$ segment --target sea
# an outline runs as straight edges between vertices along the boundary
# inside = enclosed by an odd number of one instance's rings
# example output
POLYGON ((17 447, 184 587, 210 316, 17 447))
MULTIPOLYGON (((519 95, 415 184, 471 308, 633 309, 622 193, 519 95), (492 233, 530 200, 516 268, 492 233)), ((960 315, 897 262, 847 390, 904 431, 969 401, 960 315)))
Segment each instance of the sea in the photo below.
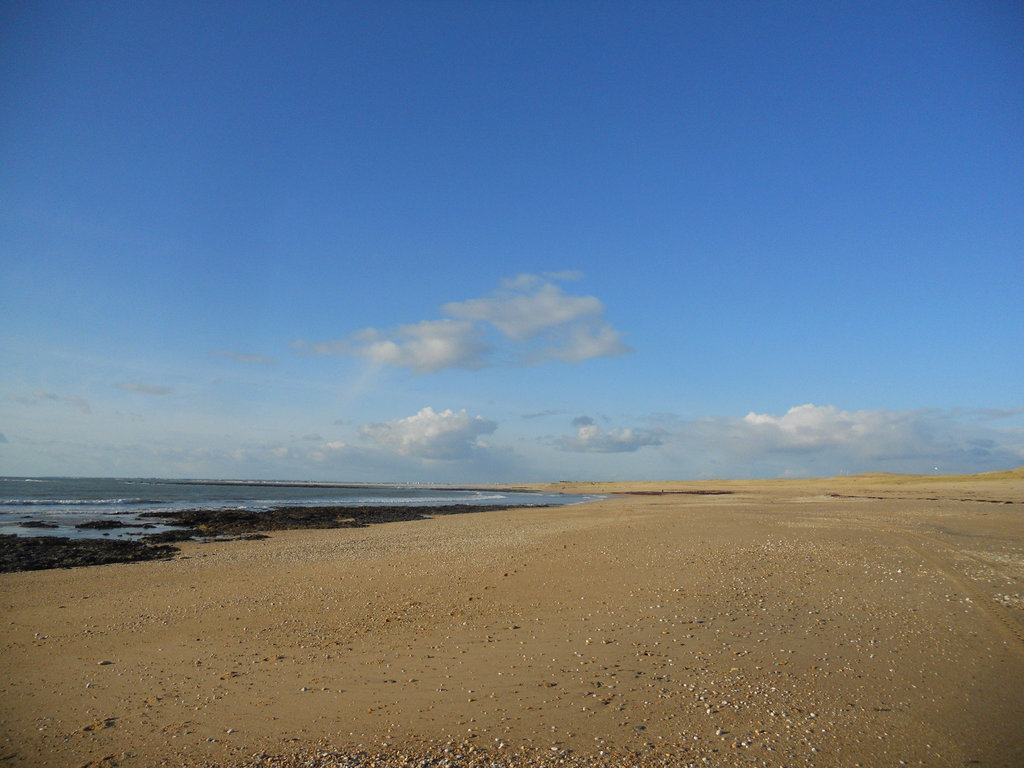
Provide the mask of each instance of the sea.
POLYGON ((285 506, 432 506, 456 504, 524 506, 559 505, 578 503, 599 497, 417 484, 342 483, 227 480, 96 478, 53 477, 48 478, 0 477, 0 534, 34 536, 133 538, 170 529, 151 517, 139 518, 145 512, 171 512, 184 509, 239 509, 256 511, 285 506), (93 521, 123 522, 126 527, 105 529, 101 532, 75 527, 93 521), (148 528, 128 527, 141 523, 150 524, 148 528))

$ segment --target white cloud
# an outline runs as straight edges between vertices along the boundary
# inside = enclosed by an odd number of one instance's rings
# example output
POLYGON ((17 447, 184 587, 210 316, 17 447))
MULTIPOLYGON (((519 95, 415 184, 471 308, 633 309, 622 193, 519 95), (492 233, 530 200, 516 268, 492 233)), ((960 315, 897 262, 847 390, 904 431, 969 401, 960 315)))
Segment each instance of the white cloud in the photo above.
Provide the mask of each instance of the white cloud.
POLYGON ((566 337, 563 343, 551 346, 546 353, 548 357, 561 360, 568 363, 574 363, 593 358, 618 356, 629 352, 630 348, 621 341, 621 334, 605 322, 592 325, 577 325, 567 329, 566 337))
POLYGON ((523 275, 504 281, 494 296, 444 304, 440 311, 448 318, 403 325, 389 332, 370 327, 343 339, 324 342, 295 342, 295 348, 312 354, 361 356, 381 365, 409 368, 419 373, 433 373, 450 368, 477 369, 490 364, 489 354, 498 348, 484 337, 489 333, 503 342, 500 350, 506 359, 519 362, 540 362, 552 360, 574 363, 597 357, 617 356, 630 351, 618 332, 604 320, 604 304, 594 296, 569 296, 551 280, 579 279, 579 272, 550 273, 545 276, 523 275))
POLYGON ((650 430, 619 429, 605 430, 596 425, 590 417, 583 416, 575 418, 571 424, 578 429, 575 436, 561 438, 556 445, 564 451, 586 453, 617 453, 634 452, 643 447, 661 445, 664 437, 658 432, 650 430))
POLYGON ((437 413, 429 406, 412 416, 387 422, 366 424, 360 428, 360 434, 392 452, 405 456, 413 456, 425 459, 442 459, 446 460, 465 458, 487 447, 478 440, 481 436, 493 433, 497 427, 496 423, 479 416, 471 417, 464 409, 457 412, 448 410, 437 413))
POLYGON ((424 321, 417 324, 400 326, 394 339, 389 339, 375 329, 366 329, 353 337, 355 354, 363 356, 379 364, 411 368, 422 373, 432 373, 448 368, 461 368, 474 369, 484 366, 484 356, 489 348, 478 329, 469 323, 446 320, 424 321))
POLYGON ((896 439, 904 442, 915 437, 913 427, 917 416, 916 412, 898 413, 882 410, 871 410, 855 412, 841 410, 832 405, 824 406, 806 404, 791 408, 782 416, 750 412, 743 419, 743 426, 750 430, 750 436, 770 445, 775 449, 804 451, 836 446, 845 446, 865 448, 896 439))
POLYGON ((296 342, 296 347, 320 355, 349 354, 363 357, 377 364, 410 368, 420 373, 433 373, 449 368, 477 369, 484 366, 489 346, 483 338, 481 330, 471 323, 449 320, 437 320, 403 325, 389 335, 375 328, 368 328, 354 334, 347 339, 316 343, 296 342))

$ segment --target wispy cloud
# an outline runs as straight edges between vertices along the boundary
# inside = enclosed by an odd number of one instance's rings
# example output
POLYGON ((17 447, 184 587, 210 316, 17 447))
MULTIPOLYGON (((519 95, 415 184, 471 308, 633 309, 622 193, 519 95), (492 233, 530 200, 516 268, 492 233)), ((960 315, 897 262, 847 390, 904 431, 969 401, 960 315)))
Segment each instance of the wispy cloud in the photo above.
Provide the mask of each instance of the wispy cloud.
POLYGON ((272 366, 277 364, 277 360, 270 356, 259 354, 251 354, 228 350, 218 350, 211 353, 217 356, 224 357, 240 363, 251 365, 257 365, 272 366))
POLYGON ((594 296, 569 296, 553 280, 554 276, 545 277, 522 275, 506 283, 491 297, 444 304, 441 311, 453 317, 495 327, 513 346, 532 345, 528 353, 531 363, 548 359, 577 362, 596 357, 618 356, 631 350, 621 340, 621 334, 604 320, 604 304, 594 296))
POLYGON ((91 407, 87 401, 76 395, 62 396, 54 393, 37 390, 28 396, 22 395, 10 395, 8 399, 26 406, 34 406, 49 402, 55 403, 63 401, 73 406, 82 412, 88 414, 92 413, 91 407))
POLYGON ((318 464, 322 464, 330 462, 335 459, 352 456, 354 452, 342 441, 327 441, 315 447, 308 452, 309 459, 318 464))
POLYGON ((507 337, 516 341, 522 341, 535 336, 553 327, 582 322, 588 323, 603 314, 603 305, 596 297, 590 296, 577 297, 566 295, 559 286, 532 276, 524 276, 511 287, 507 287, 496 295, 488 298, 471 299, 463 302, 449 302, 442 306, 442 312, 454 317, 475 322, 486 322, 495 326, 507 337))
POLYGON ((594 296, 569 296, 553 280, 577 279, 581 275, 573 273, 549 273, 544 276, 524 275, 505 281, 493 296, 443 304, 441 311, 447 318, 404 325, 390 331, 368 328, 341 339, 324 342, 296 341, 295 348, 305 353, 361 356, 381 365, 409 368, 419 373, 434 373, 451 368, 478 369, 492 364, 492 353, 501 352, 504 359, 519 363, 537 363, 552 360, 574 363, 597 357, 617 356, 630 351, 618 332, 604 318, 604 304, 594 296), (497 338, 495 343, 487 339, 488 333, 497 338))
POLYGON ((45 393, 40 391, 36 391, 29 395, 9 395, 8 399, 19 404, 27 406, 34 406, 45 400, 57 400, 60 398, 56 395, 51 393, 45 393))
POLYGON ((65 398, 66 401, 71 404, 82 412, 88 414, 92 413, 92 410, 88 402, 80 397, 72 395, 65 398))
POLYGON ((662 444, 664 435, 657 430, 627 428, 606 430, 598 426, 590 416, 580 416, 572 420, 572 425, 577 431, 575 435, 561 437, 556 444, 563 451, 583 453, 621 453, 634 452, 645 446, 657 446, 662 444))
POLYGON ((952 412, 967 419, 982 422, 990 421, 995 422, 1020 416, 1024 416, 1024 408, 1016 408, 1012 409, 956 409, 952 412))
POLYGON ((540 418, 544 418, 559 415, 564 415, 566 411, 549 409, 547 410, 530 413, 522 414, 521 418, 525 420, 530 420, 540 418))
POLYGON ((466 458, 487 447, 480 440, 481 436, 493 433, 497 427, 496 423, 479 416, 470 416, 464 409, 459 411, 446 410, 439 413, 427 406, 412 416, 387 422, 366 424, 360 428, 360 434, 382 447, 401 455, 430 459, 452 460, 466 458))
POLYGON ((130 382, 114 384, 116 388, 128 391, 152 395, 161 396, 171 394, 172 390, 168 387, 143 383, 130 382))
POLYGON ((555 281, 568 282, 581 281, 584 277, 584 273, 580 270, 563 270, 555 272, 546 272, 542 273, 543 277, 555 281))

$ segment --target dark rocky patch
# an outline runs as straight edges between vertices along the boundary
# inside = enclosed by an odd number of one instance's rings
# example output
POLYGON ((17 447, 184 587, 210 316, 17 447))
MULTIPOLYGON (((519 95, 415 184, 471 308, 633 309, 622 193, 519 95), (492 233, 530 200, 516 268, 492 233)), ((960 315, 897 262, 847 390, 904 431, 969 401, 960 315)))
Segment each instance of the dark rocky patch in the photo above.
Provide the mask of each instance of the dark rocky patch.
POLYGON ((186 541, 192 540, 195 536, 200 535, 195 529, 189 528, 184 529, 170 530, 152 534, 148 534, 142 537, 143 541, 153 544, 163 544, 186 541))
MULTIPOLYGON (((0 534, 0 572, 9 572, 171 558, 178 550, 172 543, 196 539, 251 540, 267 538, 263 531, 360 527, 379 523, 415 520, 434 516, 509 509, 509 505, 462 505, 432 506, 371 506, 279 507, 264 511, 200 509, 144 513, 140 516, 153 519, 174 529, 144 536, 138 541, 123 539, 73 539, 47 536, 27 537, 0 534)), ((151 528, 152 524, 131 525, 100 520, 75 527, 96 529, 136 527, 151 528)))
POLYGON ((126 529, 129 528, 143 528, 148 526, 140 524, 136 524, 121 522, 114 520, 105 519, 89 521, 75 525, 75 529, 98 530, 126 529))
POLYGON ((172 536, 179 536, 188 531, 188 537, 230 536, 261 531, 358 527, 387 522, 407 521, 448 514, 459 514, 507 509, 509 505, 477 505, 458 504, 434 506, 332 506, 310 507, 278 507, 263 511, 203 509, 142 513, 142 517, 159 519, 165 524, 183 528, 181 532, 167 532, 144 537, 151 541, 183 540, 172 536))
POLYGON ((52 529, 60 527, 56 524, 35 520, 31 520, 19 523, 20 526, 25 528, 48 529, 52 529))
POLYGON ((142 542, 112 539, 73 539, 47 536, 33 537, 20 537, 12 535, 0 535, 0 572, 50 569, 171 558, 178 550, 171 546, 155 546, 142 542))

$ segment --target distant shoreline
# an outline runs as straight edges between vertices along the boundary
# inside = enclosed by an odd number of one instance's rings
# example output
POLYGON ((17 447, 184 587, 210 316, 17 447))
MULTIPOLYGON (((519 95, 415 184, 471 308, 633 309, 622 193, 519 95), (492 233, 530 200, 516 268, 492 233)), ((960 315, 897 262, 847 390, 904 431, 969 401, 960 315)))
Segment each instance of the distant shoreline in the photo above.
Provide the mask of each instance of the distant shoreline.
MULTIPOLYGON (((77 525, 80 530, 145 528, 157 523, 170 528, 158 533, 139 533, 131 542, 120 538, 0 535, 0 573, 133 562, 171 558, 178 554, 178 543, 191 540, 259 539, 272 531, 353 527, 446 515, 520 508, 523 504, 476 504, 347 506, 326 504, 297 507, 287 506, 258 510, 201 508, 143 513, 144 524, 121 524, 111 519, 77 525)), ((557 495, 659 497, 725 497, 754 492, 771 495, 798 492, 816 492, 836 498, 885 498, 901 494, 899 490, 936 484, 946 487, 969 483, 978 487, 1024 481, 1024 466, 1011 470, 969 475, 907 475, 872 473, 821 478, 791 478, 756 480, 659 481, 562 481, 554 483, 464 486, 416 485, 415 489, 557 495)), ((404 487, 396 484, 310 483, 305 482, 166 479, 124 480, 172 485, 363 489, 404 487)), ((971 501, 1007 503, 1011 501, 975 497, 971 501)), ((41 530, 52 526, 44 523, 24 523, 41 530)))

